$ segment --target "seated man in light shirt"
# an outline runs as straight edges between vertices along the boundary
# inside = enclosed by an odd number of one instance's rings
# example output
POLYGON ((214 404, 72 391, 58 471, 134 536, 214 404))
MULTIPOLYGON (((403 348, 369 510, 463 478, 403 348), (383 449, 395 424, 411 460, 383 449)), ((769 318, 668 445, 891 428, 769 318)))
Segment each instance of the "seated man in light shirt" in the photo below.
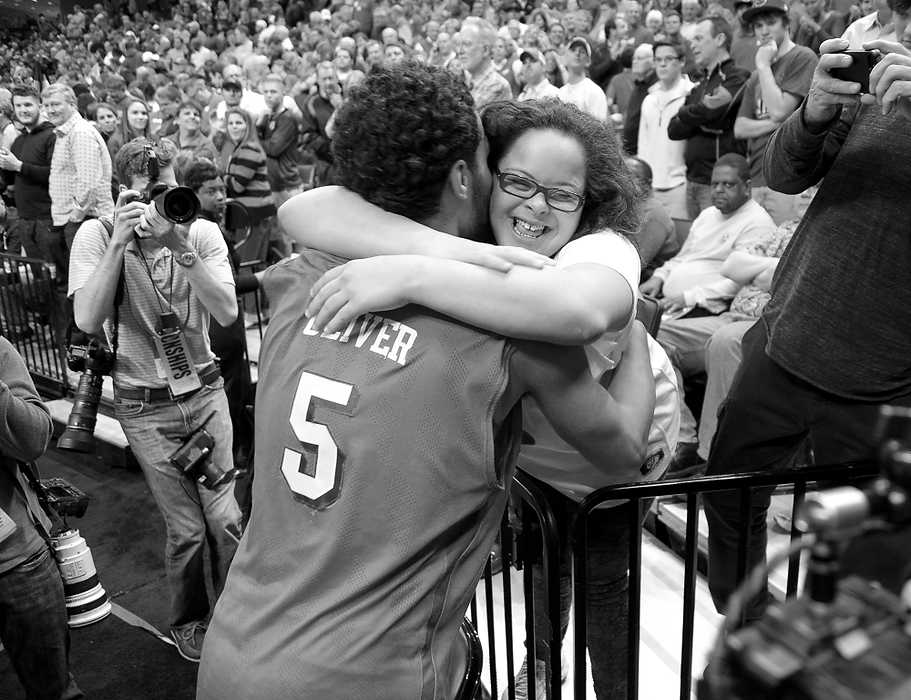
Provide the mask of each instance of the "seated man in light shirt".
MULTIPOLYGON (((713 204, 707 208, 694 220, 689 234, 678 254, 655 270, 652 277, 640 286, 640 291, 659 298, 664 312, 657 339, 667 352, 678 374, 678 386, 683 387, 683 378, 705 370, 705 343, 717 329, 728 322, 722 315, 741 285, 723 274, 722 267, 733 251, 746 249, 756 242, 772 235, 776 228, 769 214, 751 198, 749 167, 745 157, 729 152, 718 159, 713 170, 711 190, 713 204)), ((697 443, 695 419, 681 398, 681 425, 675 463, 671 465, 670 472, 679 471, 685 462, 695 462, 697 443)))

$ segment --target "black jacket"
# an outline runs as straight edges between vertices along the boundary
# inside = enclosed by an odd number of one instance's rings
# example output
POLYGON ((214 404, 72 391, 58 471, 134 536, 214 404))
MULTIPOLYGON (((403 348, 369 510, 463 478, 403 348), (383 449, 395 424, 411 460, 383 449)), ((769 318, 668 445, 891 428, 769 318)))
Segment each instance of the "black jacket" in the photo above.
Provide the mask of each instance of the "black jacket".
POLYGON ((678 112, 669 122, 668 133, 670 140, 687 140, 684 157, 687 169, 686 179, 697 183, 710 184, 712 170, 718 157, 730 152, 745 154, 745 142, 734 138, 733 126, 742 99, 743 89, 750 74, 748 70, 738 67, 729 57, 693 88, 678 112), (710 109, 702 103, 703 97, 714 92, 719 86, 723 86, 733 97, 731 102, 721 107, 710 109))
POLYGON ((20 134, 12 144, 10 150, 22 163, 21 172, 2 171, 7 184, 15 184, 15 200, 18 216, 25 219, 51 218, 51 204, 48 188, 50 166, 56 138, 53 125, 49 122, 41 122, 32 131, 20 134))

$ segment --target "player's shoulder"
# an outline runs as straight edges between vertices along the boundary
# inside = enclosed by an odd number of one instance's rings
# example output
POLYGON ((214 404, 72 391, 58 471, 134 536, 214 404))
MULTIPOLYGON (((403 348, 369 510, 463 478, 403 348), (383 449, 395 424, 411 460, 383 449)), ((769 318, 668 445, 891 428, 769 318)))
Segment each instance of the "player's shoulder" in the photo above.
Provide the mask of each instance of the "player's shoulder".
POLYGON ((343 258, 314 249, 305 248, 299 254, 274 264, 264 271, 261 283, 270 301, 277 301, 286 294, 299 291, 301 295, 308 293, 311 286, 323 273, 347 261, 343 258))

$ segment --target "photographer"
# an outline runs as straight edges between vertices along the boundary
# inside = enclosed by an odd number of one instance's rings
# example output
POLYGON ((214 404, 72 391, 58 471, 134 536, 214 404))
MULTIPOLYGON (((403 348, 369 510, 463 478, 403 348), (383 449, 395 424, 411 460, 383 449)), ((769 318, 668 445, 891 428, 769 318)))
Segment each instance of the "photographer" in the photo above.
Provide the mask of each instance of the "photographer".
POLYGON ((205 428, 213 439, 210 469, 224 476, 232 470, 232 427, 221 375, 209 342, 209 315, 222 325, 231 325, 238 311, 227 248, 217 225, 201 219, 187 225, 173 223, 160 214, 156 203, 148 204, 150 185, 177 186, 173 165, 176 148, 171 142, 134 139, 119 151, 115 164, 122 189, 110 229, 103 221, 86 221, 77 232, 71 256, 69 293, 73 298, 76 323, 86 333, 99 334, 103 329, 115 356, 113 372, 116 415, 166 523, 166 570, 171 596, 171 633, 183 658, 198 662, 210 607, 205 584, 203 546, 208 539, 216 593, 220 592, 239 537, 241 516, 230 479, 221 479, 209 489, 175 467, 175 454, 205 428))
POLYGON ((46 541, 51 525, 18 466, 19 461, 33 461, 44 453, 53 428, 49 412, 40 400, 22 358, 5 338, 0 337, 0 639, 29 698, 53 700, 84 697, 68 671, 69 636, 62 578, 46 541))

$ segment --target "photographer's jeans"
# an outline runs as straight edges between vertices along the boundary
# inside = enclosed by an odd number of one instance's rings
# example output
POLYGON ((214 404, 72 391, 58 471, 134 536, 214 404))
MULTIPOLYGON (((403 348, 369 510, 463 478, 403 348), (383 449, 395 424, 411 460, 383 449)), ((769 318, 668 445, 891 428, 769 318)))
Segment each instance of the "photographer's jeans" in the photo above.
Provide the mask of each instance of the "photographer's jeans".
POLYGON ((25 689, 28 698, 36 700, 73 700, 84 697, 68 670, 69 634, 62 579, 53 556, 48 548, 44 549, 13 569, 0 575, 0 636, 19 679, 25 689))
POLYGON ((220 594, 237 545, 226 528, 238 535, 241 531, 241 511, 235 499, 233 480, 212 490, 188 478, 169 462, 169 457, 181 444, 183 439, 202 424, 210 413, 216 413, 205 427, 215 440, 213 463, 225 470, 233 469, 232 430, 227 400, 223 388, 223 380, 219 379, 215 385, 202 389, 184 401, 151 403, 115 397, 115 414, 140 465, 166 525, 165 565, 171 596, 171 626, 177 628, 207 619, 211 606, 206 589, 204 565, 204 544, 208 542, 216 596, 220 594))

